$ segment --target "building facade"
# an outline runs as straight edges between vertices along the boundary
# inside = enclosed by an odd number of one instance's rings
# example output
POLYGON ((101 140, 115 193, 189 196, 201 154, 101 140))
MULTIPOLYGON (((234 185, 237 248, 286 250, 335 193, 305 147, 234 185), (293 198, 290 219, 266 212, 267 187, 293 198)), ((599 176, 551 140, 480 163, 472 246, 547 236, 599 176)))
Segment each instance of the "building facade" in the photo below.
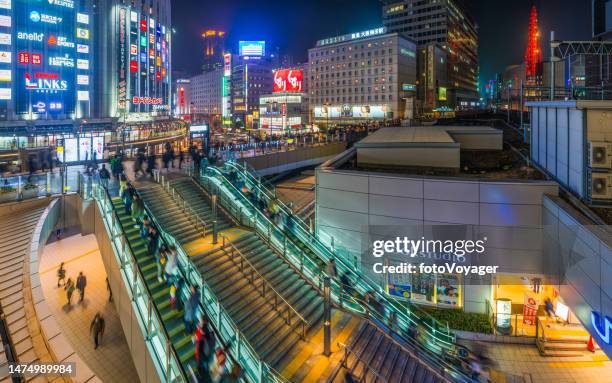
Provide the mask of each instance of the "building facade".
POLYGON ((91 89, 94 65, 92 43, 96 36, 92 30, 94 21, 92 3, 88 1, 67 0, 55 2, 5 1, 0 3, 0 121, 33 120, 67 120, 92 116, 91 100, 93 96, 91 89))
POLYGON ((191 79, 177 79, 175 82, 174 91, 173 114, 175 117, 185 119, 190 119, 192 102, 191 97, 191 79))
POLYGON ((339 36, 318 41, 315 48, 309 49, 308 78, 311 116, 318 125, 352 124, 374 120, 378 121, 411 118, 414 107, 414 97, 416 93, 416 43, 396 33, 386 33, 385 28, 378 28, 373 30, 339 36))
POLYGON ((212 126, 216 126, 221 119, 223 111, 223 68, 219 67, 212 70, 195 76, 190 79, 191 95, 191 114, 196 121, 203 120, 208 120, 212 126))
POLYGON ((417 111, 422 114, 434 111, 449 106, 448 93, 447 51, 438 43, 431 43, 418 47, 417 61, 418 65, 417 98, 417 111))
POLYGON ((107 117, 121 117, 128 114, 131 119, 150 120, 160 116, 169 115, 172 100, 171 63, 171 8, 169 0, 137 0, 127 3, 116 0, 98 0, 97 6, 95 34, 100 37, 96 42, 95 57, 98 67, 95 85, 97 89, 94 106, 97 115, 107 117))
POLYGON ((612 0, 592 0, 592 32, 593 38, 600 40, 612 40, 612 0))
POLYGON ((463 3, 459 0, 406 0, 402 1, 387 1, 383 8, 383 23, 389 32, 396 32, 411 37, 419 46, 438 42, 447 52, 447 68, 449 84, 447 91, 447 98, 453 107, 460 109, 466 106, 471 107, 472 103, 479 100, 477 91, 478 85, 478 42, 476 24, 463 3))
POLYGON ((232 121, 239 126, 244 126, 250 129, 254 129, 258 128, 259 111, 259 99, 263 95, 272 93, 273 83, 273 63, 266 57, 262 57, 258 59, 253 59, 247 56, 242 57, 238 56, 232 66, 231 73, 231 99, 232 121))

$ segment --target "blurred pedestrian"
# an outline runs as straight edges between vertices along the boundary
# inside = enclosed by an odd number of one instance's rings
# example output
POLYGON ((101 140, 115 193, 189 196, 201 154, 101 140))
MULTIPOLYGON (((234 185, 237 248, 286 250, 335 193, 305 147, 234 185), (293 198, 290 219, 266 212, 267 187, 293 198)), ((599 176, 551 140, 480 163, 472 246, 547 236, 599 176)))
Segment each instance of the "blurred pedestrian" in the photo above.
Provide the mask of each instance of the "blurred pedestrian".
POLYGON ((71 298, 73 293, 75 289, 74 283, 71 278, 68 278, 68 280, 65 285, 64 288, 66 290, 67 298, 67 304, 70 305, 71 303, 71 298))
POLYGON ((109 294, 109 302, 112 302, 112 295, 113 297, 112 291, 108 277, 106 277, 106 284, 107 290, 109 294))
POLYGON ((103 187, 106 188, 107 188, 109 183, 110 177, 110 173, 106 168, 105 164, 102 164, 101 170, 99 172, 100 181, 103 187))
POLYGON ((85 275, 83 275, 82 271, 80 271, 76 281, 76 287, 79 291, 80 295, 79 303, 83 301, 85 292, 85 288, 87 284, 87 281, 85 275))
POLYGON ((65 276, 66 276, 66 272, 64 268, 64 262, 61 262, 59 269, 57 271, 58 282, 57 283, 57 287, 60 287, 60 280, 64 286, 66 285, 65 276))
POLYGON ((199 297, 196 289, 193 285, 190 288, 190 295, 186 301, 184 305, 184 313, 183 318, 185 329, 186 334, 192 334, 194 331, 194 324, 196 308, 199 301, 199 297))
POLYGON ((90 325, 90 333, 93 337, 94 341, 94 349, 97 349, 104 333, 105 327, 105 323, 104 319, 100 313, 101 312, 97 312, 95 316, 90 325))

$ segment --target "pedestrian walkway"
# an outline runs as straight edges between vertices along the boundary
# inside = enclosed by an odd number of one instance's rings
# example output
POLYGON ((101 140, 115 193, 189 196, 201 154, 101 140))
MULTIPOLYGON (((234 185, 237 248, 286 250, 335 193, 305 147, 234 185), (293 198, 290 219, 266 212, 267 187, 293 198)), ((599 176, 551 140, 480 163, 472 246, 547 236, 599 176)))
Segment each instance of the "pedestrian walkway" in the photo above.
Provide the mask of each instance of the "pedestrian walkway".
POLYGON ((100 252, 94 235, 82 236, 78 234, 47 245, 44 250, 39 270, 44 296, 67 339, 79 355, 102 382, 130 383, 139 381, 118 315, 112 303, 108 301, 109 296, 106 285, 106 276, 100 252), (81 270, 87 278, 84 301, 78 304, 79 294, 76 289, 72 297, 72 305, 67 305, 66 291, 60 286, 58 289, 56 272, 61 262, 65 262, 66 279, 71 278, 75 281, 81 270), (98 310, 104 316, 106 326, 99 349, 94 350, 93 338, 89 331, 91 322, 98 310))
POLYGON ((501 383, 510 383, 507 377, 512 376, 523 377, 525 383, 612 383, 612 362, 594 355, 588 360, 581 358, 569 358, 547 357, 541 356, 536 346, 530 345, 486 343, 487 350, 486 355, 497 364, 492 375, 493 381, 501 383))

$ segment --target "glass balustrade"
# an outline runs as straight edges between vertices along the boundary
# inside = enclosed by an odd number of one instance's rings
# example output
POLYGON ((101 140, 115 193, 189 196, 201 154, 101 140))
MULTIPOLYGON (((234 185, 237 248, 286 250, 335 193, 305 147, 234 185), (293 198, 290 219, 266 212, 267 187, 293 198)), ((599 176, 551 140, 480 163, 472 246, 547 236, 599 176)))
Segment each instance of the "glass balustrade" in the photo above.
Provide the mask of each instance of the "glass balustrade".
POLYGON ((280 254, 316 286, 321 289, 326 263, 335 258, 339 276, 346 273, 351 281, 350 291, 357 291, 359 297, 369 297, 369 302, 346 293, 349 289, 337 280, 332 281, 332 297, 337 304, 369 316, 386 326, 393 326, 395 331, 407 342, 422 350, 425 359, 459 381, 470 380, 463 370, 457 367, 462 365, 461 361, 454 356, 456 349, 454 336, 447 325, 440 323, 414 305, 407 308, 387 297, 380 286, 369 280, 351 266, 347 264, 313 234, 308 225, 292 214, 289 208, 277 199, 273 190, 247 167, 230 162, 225 164, 226 168, 209 167, 202 170, 199 179, 200 183, 209 194, 216 195, 222 206, 242 224, 253 228, 280 254), (264 200, 266 204, 273 200, 280 206, 281 215, 284 219, 275 222, 269 219, 239 188, 241 184, 264 200), (426 334, 427 343, 422 344, 414 344, 409 335, 411 326, 417 326, 421 333, 426 334))

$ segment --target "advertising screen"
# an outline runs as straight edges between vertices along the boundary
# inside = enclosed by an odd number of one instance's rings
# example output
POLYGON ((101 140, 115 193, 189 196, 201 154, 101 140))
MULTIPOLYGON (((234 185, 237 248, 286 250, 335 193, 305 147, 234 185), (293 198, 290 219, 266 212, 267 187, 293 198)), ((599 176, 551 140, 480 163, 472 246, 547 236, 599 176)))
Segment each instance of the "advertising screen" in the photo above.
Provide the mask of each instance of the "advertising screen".
MULTIPOLYGON (((65 154, 65 162, 73 162, 78 160, 78 140, 75 138, 66 138, 65 141, 65 146, 64 150, 65 154)), ((63 160, 62 156, 59 160, 63 160)))
POLYGON ((239 55, 242 56, 260 57, 265 56, 265 41, 239 41, 239 55))
POLYGON ((303 92, 303 74, 302 70, 281 69, 274 72, 274 81, 273 92, 303 92))
POLYGON ((80 75, 89 75, 91 69, 89 51, 81 43, 90 37, 88 9, 84 8, 86 2, 77 2, 73 0, 23 1, 13 8, 13 41, 5 40, 0 34, 0 45, 6 42, 14 44, 15 60, 13 78, 15 89, 15 110, 18 115, 36 114, 51 118, 53 114, 57 115, 81 117, 79 110, 89 110, 83 103, 88 103, 88 100, 79 101, 77 97, 80 91, 87 90, 86 85, 82 87, 76 80, 80 75))

